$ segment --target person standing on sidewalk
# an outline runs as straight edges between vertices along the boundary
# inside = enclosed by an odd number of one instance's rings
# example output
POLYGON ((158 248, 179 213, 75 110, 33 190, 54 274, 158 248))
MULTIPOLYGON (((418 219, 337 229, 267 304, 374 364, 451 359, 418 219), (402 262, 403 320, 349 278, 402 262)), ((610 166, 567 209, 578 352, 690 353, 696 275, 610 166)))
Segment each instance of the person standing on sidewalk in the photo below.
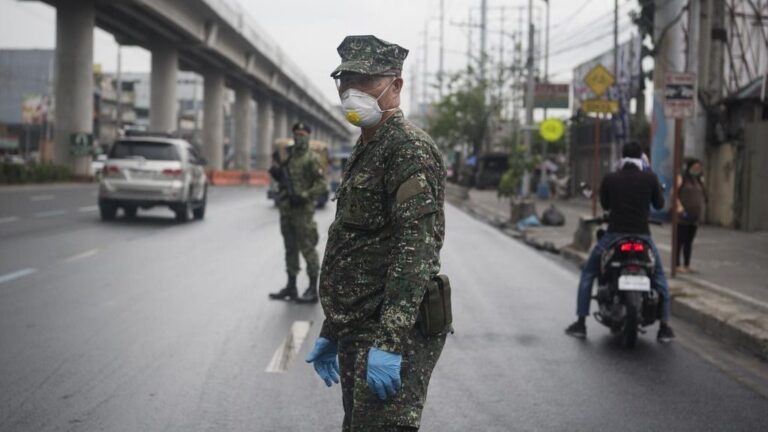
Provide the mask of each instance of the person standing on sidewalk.
POLYGON ((593 284, 599 272, 601 255, 613 242, 627 235, 639 236, 651 245, 655 260, 655 267, 653 277, 653 287, 660 295, 662 302, 662 315, 657 340, 663 343, 669 342, 675 337, 672 329, 669 325, 671 299, 660 256, 651 236, 648 221, 651 204, 656 209, 664 208, 664 199, 658 178, 651 171, 644 171, 642 156, 642 148, 637 142, 629 142, 623 146, 621 168, 617 171, 607 174, 603 179, 600 189, 600 200, 602 208, 610 212, 607 232, 598 240, 582 270, 578 287, 577 304, 577 321, 564 330, 566 334, 579 338, 586 338, 586 326, 585 321, 589 313, 593 284))
POLYGON ((440 253, 445 231, 444 204, 446 171, 441 154, 431 137, 406 120, 399 106, 404 81, 401 76, 403 62, 408 53, 407 49, 371 36, 347 36, 338 48, 342 62, 331 75, 335 79, 347 120, 362 130, 345 169, 339 190, 336 218, 330 227, 321 276, 320 295, 325 317, 319 337, 307 359, 328 386, 341 381, 344 414, 343 431, 388 432, 418 430, 432 372, 442 351, 446 337, 445 333, 430 335, 422 333, 416 324, 418 311, 428 285, 440 268, 440 253))
POLYGON ((294 144, 288 148, 288 158, 284 161, 277 159, 269 171, 272 176, 279 184, 277 201, 280 214, 280 227, 284 242, 288 282, 284 288, 277 292, 268 294, 271 299, 280 300, 295 300, 301 303, 318 303, 318 291, 319 260, 316 248, 319 239, 316 224, 314 220, 315 204, 318 197, 327 190, 323 169, 309 146, 310 127, 303 123, 297 123, 293 126, 294 144), (304 257, 310 284, 301 297, 297 295, 296 278, 300 270, 299 261, 299 252, 304 257))
POLYGON ((678 180, 678 195, 677 210, 679 214, 678 220, 677 251, 676 264, 678 272, 687 273, 691 271, 690 264, 693 242, 698 228, 698 224, 703 214, 706 201, 706 194, 703 179, 703 164, 697 159, 688 159, 683 174, 678 180), (680 254, 684 259, 681 266, 680 254))

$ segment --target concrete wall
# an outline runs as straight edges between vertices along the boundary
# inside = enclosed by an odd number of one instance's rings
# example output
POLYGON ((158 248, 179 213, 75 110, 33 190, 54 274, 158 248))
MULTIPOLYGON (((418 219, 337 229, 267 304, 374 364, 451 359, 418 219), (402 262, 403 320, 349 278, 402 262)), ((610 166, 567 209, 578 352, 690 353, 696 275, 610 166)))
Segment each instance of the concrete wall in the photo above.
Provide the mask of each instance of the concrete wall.
POLYGON ((734 213, 734 206, 736 186, 736 178, 735 159, 737 154, 736 147, 733 143, 725 143, 718 146, 709 146, 707 150, 708 156, 708 161, 705 180, 707 185, 709 204, 707 208, 707 223, 728 227, 733 227, 735 222, 734 213))
POLYGON ((768 121, 747 123, 744 130, 745 157, 743 178, 742 195, 744 199, 741 221, 742 229, 750 231, 755 230, 768 230, 768 170, 768 146, 766 146, 766 137, 768 137, 768 121))

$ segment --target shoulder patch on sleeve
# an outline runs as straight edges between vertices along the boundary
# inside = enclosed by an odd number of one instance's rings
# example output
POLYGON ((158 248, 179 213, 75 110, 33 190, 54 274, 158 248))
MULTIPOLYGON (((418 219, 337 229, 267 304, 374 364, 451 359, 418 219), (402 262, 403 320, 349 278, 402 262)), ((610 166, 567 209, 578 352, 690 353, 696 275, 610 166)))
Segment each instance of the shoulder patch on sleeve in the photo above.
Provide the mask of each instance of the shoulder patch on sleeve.
POLYGON ((405 202, 412 197, 420 193, 429 191, 425 181, 421 181, 423 176, 417 175, 411 177, 399 186, 396 197, 397 205, 405 202))

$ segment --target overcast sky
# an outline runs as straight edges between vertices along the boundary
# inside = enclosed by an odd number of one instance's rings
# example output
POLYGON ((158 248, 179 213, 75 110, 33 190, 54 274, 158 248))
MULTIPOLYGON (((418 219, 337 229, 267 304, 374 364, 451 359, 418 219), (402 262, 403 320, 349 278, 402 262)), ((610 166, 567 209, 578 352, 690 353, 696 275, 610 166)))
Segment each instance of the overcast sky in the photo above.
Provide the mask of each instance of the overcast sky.
MULTIPOLYGON (((420 78, 424 52, 424 28, 428 30, 428 71, 434 74, 438 68, 440 0, 389 0, 385 1, 319 0, 226 0, 238 3, 278 42, 293 62, 302 67, 309 78, 334 102, 338 99, 329 73, 339 63, 336 48, 346 34, 372 34, 410 49, 404 73, 407 87, 413 72, 411 68, 418 65, 420 78)), ((572 68, 612 47, 613 0, 551 0, 550 62, 549 69, 552 81, 570 81, 572 68)), ((0 48, 53 48, 55 44, 55 9, 36 1, 0 0, 0 48)), ((459 25, 467 22, 471 9, 475 20, 479 21, 481 0, 445 0, 445 69, 449 72, 463 68, 467 61, 468 29, 459 25)), ((504 31, 509 33, 518 31, 521 8, 527 5, 527 0, 489 0, 488 52, 498 57, 502 14, 504 6, 504 31)), ((111 34, 96 29, 94 63, 100 63, 105 71, 116 70, 116 45, 111 34)), ((123 48, 123 68, 127 71, 149 71, 150 54, 141 48, 123 48)), ((635 0, 619 0, 620 41, 627 40, 634 29, 626 14, 638 4, 635 0)), ((534 0, 537 23, 543 27, 545 4, 544 0, 534 0)), ((510 61, 512 52, 511 38, 507 37, 505 59, 510 61)), ((475 53, 479 51, 479 30, 473 34, 475 53)), ((403 101, 406 109, 411 95, 407 92, 403 101)))

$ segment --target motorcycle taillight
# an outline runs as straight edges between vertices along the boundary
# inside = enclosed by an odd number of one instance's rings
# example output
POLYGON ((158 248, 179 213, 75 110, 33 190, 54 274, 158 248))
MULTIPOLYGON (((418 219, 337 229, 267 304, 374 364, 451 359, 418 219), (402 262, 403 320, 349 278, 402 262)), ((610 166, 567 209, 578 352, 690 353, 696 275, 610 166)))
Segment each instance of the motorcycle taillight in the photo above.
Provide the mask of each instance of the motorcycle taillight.
POLYGON ((627 242, 626 243, 622 243, 619 247, 621 252, 642 252, 646 249, 643 243, 639 243, 627 242))

